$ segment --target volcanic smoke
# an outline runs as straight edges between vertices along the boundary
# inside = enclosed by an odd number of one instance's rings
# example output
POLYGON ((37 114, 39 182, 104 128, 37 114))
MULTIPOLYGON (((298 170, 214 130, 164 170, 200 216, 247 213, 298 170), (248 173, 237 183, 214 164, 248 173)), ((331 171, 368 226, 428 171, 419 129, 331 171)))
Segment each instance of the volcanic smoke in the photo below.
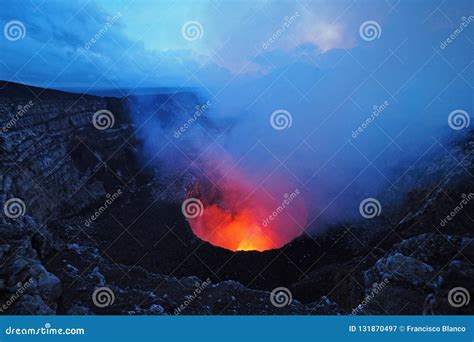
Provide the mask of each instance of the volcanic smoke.
POLYGON ((220 166, 217 171, 196 182, 192 188, 188 190, 188 201, 198 201, 200 207, 195 215, 185 215, 195 235, 211 244, 235 251, 263 251, 281 247, 304 232, 307 215, 302 196, 298 189, 282 182, 270 188, 252 182, 249 177, 233 168, 226 166, 220 166), (279 191, 283 188, 287 189, 287 192, 279 191))

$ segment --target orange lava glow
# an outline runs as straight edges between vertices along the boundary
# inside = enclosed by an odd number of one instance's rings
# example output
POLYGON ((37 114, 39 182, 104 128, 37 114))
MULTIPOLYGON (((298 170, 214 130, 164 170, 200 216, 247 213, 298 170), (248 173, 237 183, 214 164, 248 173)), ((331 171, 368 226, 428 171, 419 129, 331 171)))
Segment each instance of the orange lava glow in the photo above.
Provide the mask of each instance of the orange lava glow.
MULTIPOLYGON (((263 251, 281 247, 302 233, 306 222, 306 212, 303 201, 302 194, 293 186, 286 186, 286 191, 275 190, 272 186, 268 189, 261 185, 257 186, 231 168, 224 176, 215 177, 210 180, 196 183, 194 187, 188 191, 188 198, 197 198, 203 205, 203 209, 199 216, 187 219, 196 236, 215 245, 234 251, 263 251)), ((278 182, 281 189, 282 182, 278 182)))

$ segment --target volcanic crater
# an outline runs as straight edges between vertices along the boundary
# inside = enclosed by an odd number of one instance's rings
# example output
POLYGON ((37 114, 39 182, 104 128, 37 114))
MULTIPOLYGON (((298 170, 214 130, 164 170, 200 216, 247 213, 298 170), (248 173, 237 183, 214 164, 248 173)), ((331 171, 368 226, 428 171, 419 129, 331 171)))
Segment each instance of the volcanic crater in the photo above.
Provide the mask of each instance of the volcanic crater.
MULTIPOLYGON (((394 201, 395 194, 388 190, 384 196, 385 214, 372 220, 356 220, 329 226, 315 234, 314 226, 304 226, 309 221, 302 196, 289 193, 284 198, 260 191, 252 193, 253 186, 232 167, 216 167, 217 176, 203 179, 190 172, 181 172, 158 160, 150 164, 144 163, 140 152, 145 146, 131 117, 130 108, 138 99, 83 95, 2 82, 0 96, 1 120, 6 121, 17 106, 33 99, 35 105, 22 119, 22 124, 0 137, 3 198, 16 197, 24 198, 27 205, 26 216, 15 221, 2 217, 1 228, 0 257, 3 266, 0 272, 0 296, 7 299, 15 289, 13 285, 30 277, 41 279, 31 291, 8 310, 12 314, 172 314, 200 282, 209 278, 212 284, 183 313, 197 314, 349 314, 363 299, 374 283, 383 281, 395 258, 403 258, 408 265, 389 281, 390 290, 364 309, 366 314, 391 312, 421 314, 427 295, 439 296, 438 312, 448 314, 473 309, 469 307, 454 309, 441 299, 453 283, 474 281, 471 209, 461 213, 441 232, 433 230, 446 208, 454 206, 467 187, 473 190, 473 132, 451 146, 450 154, 465 159, 463 168, 451 174, 450 157, 442 153, 434 160, 427 158, 404 176, 412 189, 401 199, 394 201), (114 305, 104 309, 93 306, 91 294, 98 286, 109 286, 116 296, 114 305), (99 108, 114 112, 115 122, 113 128, 102 132, 91 125, 91 117, 99 108), (270 291, 277 287, 286 287, 292 292, 293 302, 284 308, 273 307, 269 301, 270 291), (184 215, 182 204, 187 199, 199 199, 202 213, 184 215), (278 215, 280 220, 264 220, 291 197, 290 209, 278 215), (121 191, 99 216, 94 214, 106 203, 107 194, 115 194, 121 191), (431 192, 431 184, 444 180, 444 192, 431 192), (426 287, 416 286, 416 279, 426 279, 426 287), (224 227, 219 236, 213 233, 223 221, 224 227), (242 227, 249 230, 240 237, 242 227), (430 169, 430 180, 424 175, 430 169)), ((191 93, 154 95, 146 101, 162 108, 169 120, 184 107, 193 109, 198 99, 191 93)))

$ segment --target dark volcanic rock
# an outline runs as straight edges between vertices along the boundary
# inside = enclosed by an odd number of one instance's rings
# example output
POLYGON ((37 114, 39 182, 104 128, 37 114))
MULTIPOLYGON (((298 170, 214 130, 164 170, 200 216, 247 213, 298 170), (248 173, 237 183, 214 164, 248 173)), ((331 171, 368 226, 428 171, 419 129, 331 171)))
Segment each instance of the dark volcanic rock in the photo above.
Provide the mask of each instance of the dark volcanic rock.
POLYGON ((403 172, 399 185, 404 191, 387 191, 383 215, 376 219, 335 226, 316 236, 304 235, 280 249, 263 252, 233 252, 212 246, 194 236, 181 212, 180 203, 193 174, 157 162, 144 168, 139 151, 143 147, 130 117, 132 107, 156 113, 162 128, 171 131, 176 128, 176 120, 194 108, 198 99, 194 94, 184 93, 123 99, 76 94, 0 82, 0 198, 3 206, 10 198, 19 198, 26 204, 23 216, 16 218, 7 217, 2 209, 0 219, 0 305, 1 313, 12 314, 284 314, 349 314, 358 307, 357 314, 430 314, 473 313, 472 304, 456 308, 449 303, 450 291, 461 286, 472 292, 473 268, 472 201, 445 224, 440 223, 474 188, 473 151, 473 132, 437 159, 430 158, 403 172), (92 123, 93 113, 103 109, 112 111, 116 123, 109 129, 97 130, 92 123), (286 286, 291 292, 294 301, 282 307, 274 306, 270 300, 271 290, 286 286))
POLYGON ((367 307, 365 312, 374 313, 393 312, 401 309, 405 313, 419 314, 426 313, 427 305, 426 299, 429 298, 431 314, 452 314, 462 312, 466 313, 472 312, 473 302, 460 308, 456 308, 449 304, 448 294, 451 289, 461 286, 465 286, 469 292, 470 285, 474 283, 474 271, 473 260, 466 257, 463 253, 469 245, 461 246, 462 238, 443 234, 423 234, 406 240, 395 246, 382 258, 377 261, 374 266, 369 269, 364 273, 366 290, 370 289, 373 283, 387 282, 387 284, 367 307))
POLYGON ((61 287, 60 280, 53 274, 47 271, 39 259, 39 253, 34 247, 34 241, 33 237, 37 234, 49 235, 44 227, 36 225, 33 220, 28 217, 26 217, 9 225, 0 225, 1 240, 6 241, 2 244, 0 241, 1 258, 0 256, 0 294, 1 312, 20 314, 56 314, 57 300, 61 293, 61 287))

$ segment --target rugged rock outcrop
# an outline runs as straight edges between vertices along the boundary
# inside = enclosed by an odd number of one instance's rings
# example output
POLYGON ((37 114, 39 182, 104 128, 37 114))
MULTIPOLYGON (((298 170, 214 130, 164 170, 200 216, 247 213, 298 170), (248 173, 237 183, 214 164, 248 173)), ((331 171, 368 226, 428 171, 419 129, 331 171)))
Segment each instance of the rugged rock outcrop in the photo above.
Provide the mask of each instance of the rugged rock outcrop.
MULTIPOLYGON (((10 314, 87 314, 102 313, 125 314, 176 314, 175 310, 186 303, 178 313, 277 313, 276 307, 269 304, 269 292, 251 290, 234 281, 211 283, 200 298, 190 301, 188 296, 195 296, 195 284, 203 283, 196 277, 175 278, 149 272, 134 262, 125 265, 135 248, 125 250, 118 245, 124 264, 115 262, 107 253, 108 248, 102 246, 100 237, 110 218, 98 223, 89 218, 106 205, 113 213, 112 200, 118 192, 122 197, 115 207, 116 215, 126 207, 124 219, 135 218, 140 214, 132 212, 162 199, 164 186, 136 162, 136 150, 140 143, 133 134, 133 124, 125 114, 129 99, 107 98, 67 93, 3 82, 0 86, 0 120, 2 127, 0 138, 1 181, 0 196, 3 205, 10 199, 20 200, 20 207, 11 208, 12 213, 2 212, 0 230, 0 302, 4 304, 0 312, 10 314), (116 298, 115 305, 103 310, 92 301, 94 288, 108 286, 116 298), (96 129, 92 121, 94 113, 100 110, 107 110, 113 113, 115 124, 107 130, 96 129)), ((322 306, 306 306, 295 301, 279 313, 337 312, 333 305, 327 310, 322 306)), ((173 251, 182 243, 196 243, 196 239, 181 219, 182 228, 168 246, 173 251)), ((170 96, 153 97, 170 114, 175 110, 170 96)), ((153 208, 159 217, 169 209, 157 202, 153 208)), ((112 232, 119 228, 114 239, 124 233, 120 223, 114 220, 112 232)), ((169 229, 158 231, 158 236, 167 234, 169 229)), ((179 206, 173 206, 174 212, 179 213, 179 206)), ((186 96, 186 102, 194 98, 186 96)), ((171 242, 164 236, 164 242, 171 242)), ((143 236, 150 235, 144 230, 143 236)))
POLYGON ((61 293, 61 284, 59 278, 45 269, 40 259, 49 247, 48 239, 51 237, 45 227, 37 224, 29 217, 24 217, 13 224, 0 224, 0 297, 2 305, 0 309, 1 313, 24 314, 52 314, 56 313, 58 299, 61 293))
POLYGON ((111 182, 103 181, 112 174, 107 174, 107 162, 123 163, 122 167, 114 171, 128 172, 127 161, 134 157, 126 149, 109 158, 117 145, 122 142, 128 129, 128 125, 121 125, 119 111, 117 117, 119 128, 111 130, 104 134, 94 129, 90 129, 92 114, 99 109, 111 108, 117 105, 119 100, 71 94, 4 82, 0 82, 0 198, 2 202, 0 245, 1 252, 0 285, 0 296, 2 303, 6 303, 4 311, 22 314, 56 314, 61 288, 60 278, 45 269, 44 258, 55 248, 48 226, 55 219, 79 212, 105 194, 111 182), (9 200, 14 200, 8 207, 9 200))
POLYGON ((379 283, 386 282, 387 284, 366 308, 365 313, 379 313, 381 309, 386 312, 393 312, 393 308, 403 308, 403 313, 424 314, 456 314, 472 312, 474 307, 471 301, 457 308, 449 303, 450 298, 455 303, 454 294, 449 295, 449 291, 461 285, 467 286, 474 283, 474 267, 471 261, 474 250, 474 239, 436 233, 426 233, 407 239, 396 245, 382 258, 377 261, 374 266, 364 272, 364 283, 367 293, 371 288, 373 283, 379 283))
POLYGON ((195 237, 181 214, 180 203, 190 176, 186 174, 170 179, 161 173, 160 165, 143 166, 138 160, 143 146, 130 115, 130 105, 134 104, 143 110, 151 110, 162 116, 163 127, 174 128, 168 121, 193 109, 198 98, 188 93, 153 96, 145 99, 100 97, 55 91, 4 82, 0 82, 0 201, 3 207, 0 217, 0 304, 1 314, 20 314, 350 314, 358 307, 357 314, 473 313, 472 306, 453 307, 448 300, 450 290, 460 286, 472 291, 473 263, 472 202, 467 203, 461 211, 454 208, 473 190, 473 132, 436 159, 428 158, 403 174, 400 181, 409 191, 386 193, 384 215, 377 219, 337 226, 320 235, 300 237, 281 249, 264 252, 232 252, 212 246, 195 237), (281 307, 272 304, 270 292, 277 287, 287 287, 291 292, 294 301, 281 307), (114 124, 106 130, 97 129, 91 120, 98 110, 107 110, 113 113, 114 124), (9 212, 4 210, 9 199, 21 199, 9 212), (370 301, 364 300, 373 291, 375 283, 378 290, 370 301), (455 210, 455 214, 445 225, 442 220, 455 210))

